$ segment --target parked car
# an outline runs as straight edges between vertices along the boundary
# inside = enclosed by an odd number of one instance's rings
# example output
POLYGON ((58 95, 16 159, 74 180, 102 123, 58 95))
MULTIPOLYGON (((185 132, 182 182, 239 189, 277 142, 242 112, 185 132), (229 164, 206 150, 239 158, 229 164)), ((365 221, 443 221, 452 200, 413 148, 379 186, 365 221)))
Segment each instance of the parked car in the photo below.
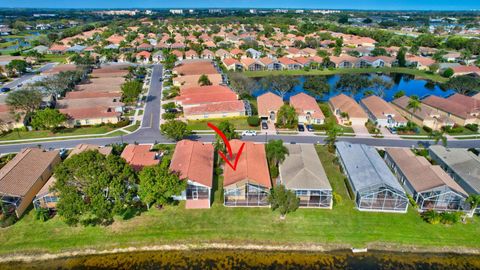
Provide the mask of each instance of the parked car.
POLYGON ((299 124, 298 127, 298 131, 300 132, 304 132, 305 130, 305 128, 303 124, 299 124))
POLYGON ((0 92, 5 93, 5 92, 9 92, 11 89, 7 87, 4 87, 0 89, 0 92))
POLYGON ((268 129, 268 125, 267 122, 263 122, 261 123, 262 129, 268 129))
POLYGON ((171 108, 164 110, 168 113, 175 113, 179 112, 178 109, 174 108, 171 108))
POLYGON ((306 129, 310 132, 314 132, 315 130, 313 126, 314 125, 308 124, 310 125, 306 125, 306 129))
POLYGON ((19 84, 15 87, 20 88, 24 85, 20 83, 21 84, 19 84))
POLYGON ((254 136, 258 135, 256 133, 256 131, 251 130, 247 130, 242 132, 242 136, 254 136))

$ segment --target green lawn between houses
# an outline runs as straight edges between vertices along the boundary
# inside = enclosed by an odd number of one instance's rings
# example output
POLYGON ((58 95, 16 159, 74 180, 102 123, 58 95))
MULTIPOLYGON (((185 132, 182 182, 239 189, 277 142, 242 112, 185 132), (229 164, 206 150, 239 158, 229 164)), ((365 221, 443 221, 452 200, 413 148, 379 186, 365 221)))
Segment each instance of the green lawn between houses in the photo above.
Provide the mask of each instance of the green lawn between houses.
POLYGON ((217 118, 197 120, 188 120, 188 127, 190 127, 192 131, 193 130, 212 130, 208 127, 207 123, 211 123, 217 126, 223 121, 227 121, 234 125, 236 130, 258 130, 261 128, 259 127, 252 127, 248 125, 247 121, 247 117, 231 117, 227 118, 217 118))
POLYGON ((443 77, 438 74, 431 74, 424 71, 410 68, 394 67, 385 67, 383 68, 350 68, 315 70, 305 71, 307 70, 290 70, 272 71, 268 70, 262 71, 245 71, 244 74, 250 77, 264 77, 270 75, 290 75, 294 76, 321 75, 330 75, 352 73, 374 73, 378 72, 387 73, 400 73, 413 75, 420 79, 425 79, 430 80, 435 82, 444 83, 449 79, 443 77))
POLYGON ((128 220, 119 220, 107 227, 67 227, 58 216, 44 223, 34 220, 32 210, 12 227, 0 229, 0 254, 35 252, 56 252, 89 248, 101 249, 108 248, 163 244, 187 243, 191 244, 223 242, 237 244, 255 243, 280 244, 307 244, 350 245, 356 247, 363 247, 367 244, 380 245, 388 243, 393 248, 400 246, 410 246, 457 247, 480 248, 480 242, 476 236, 480 235, 480 218, 476 217, 467 224, 443 225, 430 225, 423 221, 415 210, 411 209, 405 214, 374 213, 360 212, 354 209, 354 203, 349 199, 344 183, 344 177, 335 164, 333 155, 326 151, 325 146, 316 146, 333 188, 343 199, 340 205, 334 206, 334 210, 300 209, 288 215, 286 220, 280 220, 278 212, 272 212, 270 208, 227 208, 222 206, 222 199, 221 178, 214 183, 215 200, 211 209, 199 210, 185 210, 183 202, 178 206, 167 206, 164 210, 152 209, 128 220))
POLYGON ((89 134, 104 134, 115 129, 107 126, 100 126, 98 127, 92 127, 70 128, 66 128, 58 131, 54 133, 49 130, 27 131, 12 131, 9 133, 0 136, 0 141, 19 140, 33 139, 40 138, 52 138, 66 136, 91 135, 89 134))

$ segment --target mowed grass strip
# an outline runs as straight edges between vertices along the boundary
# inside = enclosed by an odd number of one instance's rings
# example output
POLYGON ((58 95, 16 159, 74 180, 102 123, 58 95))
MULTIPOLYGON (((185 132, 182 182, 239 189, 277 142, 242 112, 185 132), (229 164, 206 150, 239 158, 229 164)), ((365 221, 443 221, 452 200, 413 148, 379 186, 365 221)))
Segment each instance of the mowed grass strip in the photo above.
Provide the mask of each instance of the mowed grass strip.
POLYGON ((342 196, 342 202, 331 210, 309 209, 300 209, 288 215, 285 220, 280 220, 278 212, 274 212, 269 208, 227 208, 222 205, 222 177, 215 178, 214 188, 215 200, 211 209, 199 210, 185 210, 183 202, 176 206, 168 206, 161 210, 154 208, 128 220, 118 220, 108 227, 69 227, 57 216, 44 223, 34 220, 32 210, 16 224, 0 230, 0 254, 8 254, 22 252, 56 252, 89 248, 97 249, 148 245, 186 243, 196 244, 206 242, 225 242, 234 244, 251 243, 262 243, 286 245, 291 244, 299 245, 309 243, 359 247, 363 247, 369 244, 388 243, 392 245, 413 245, 419 248, 429 246, 440 248, 447 247, 455 247, 480 248, 480 242, 476 236, 480 235, 480 218, 476 217, 466 224, 444 225, 430 225, 423 221, 415 210, 411 209, 405 214, 376 213, 360 212, 354 208, 354 202, 350 200, 344 183, 345 176, 340 172, 335 160, 335 156, 327 151, 325 146, 316 146, 318 152, 334 191, 342 196))

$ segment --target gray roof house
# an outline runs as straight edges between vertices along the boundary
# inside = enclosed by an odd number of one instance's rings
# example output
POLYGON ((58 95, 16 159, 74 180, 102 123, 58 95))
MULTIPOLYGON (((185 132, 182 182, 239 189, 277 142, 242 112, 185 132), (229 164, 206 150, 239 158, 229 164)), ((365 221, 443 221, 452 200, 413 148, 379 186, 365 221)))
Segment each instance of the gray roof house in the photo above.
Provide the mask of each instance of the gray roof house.
POLYGON ((255 59, 259 59, 261 57, 262 53, 252 48, 250 48, 246 50, 246 53, 251 55, 251 58, 255 59))
POLYGON ((361 144, 353 144, 346 142, 336 142, 336 152, 343 170, 347 176, 350 192, 355 199, 357 207, 360 211, 404 213, 407 211, 408 203, 408 199, 405 192, 397 180, 375 148, 361 144))
POLYGON ((67 52, 72 52, 79 53, 83 51, 86 47, 87 46, 77 45, 79 44, 75 45, 67 49, 67 52))
POLYGON ((300 201, 300 207, 332 208, 332 189, 317 153, 313 145, 290 145, 286 145, 289 151, 289 154, 279 168, 280 174, 280 181, 286 188, 295 192, 300 201))
POLYGON ((480 194, 480 157, 465 149, 453 148, 446 148, 440 145, 433 145, 429 147, 429 153, 432 159, 438 164, 469 194, 480 194))

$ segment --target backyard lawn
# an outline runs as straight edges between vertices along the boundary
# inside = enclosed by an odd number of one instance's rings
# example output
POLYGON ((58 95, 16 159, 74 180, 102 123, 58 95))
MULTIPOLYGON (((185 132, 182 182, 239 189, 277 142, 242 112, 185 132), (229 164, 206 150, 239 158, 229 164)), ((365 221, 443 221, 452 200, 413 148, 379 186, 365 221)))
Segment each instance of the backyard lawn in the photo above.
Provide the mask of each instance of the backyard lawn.
POLYGON ((444 83, 449 79, 441 76, 437 74, 431 74, 424 71, 410 68, 394 67, 385 67, 383 68, 349 68, 335 69, 313 70, 307 71, 303 70, 289 70, 273 71, 269 70, 261 71, 248 71, 244 72, 245 75, 251 77, 262 77, 270 75, 290 75, 294 76, 315 75, 330 75, 352 73, 374 73, 378 72, 387 73, 401 73, 406 74, 413 75, 417 77, 417 79, 427 79, 435 82, 444 83))
POLYGON ((223 121, 227 121, 231 123, 235 126, 236 130, 258 130, 261 128, 259 127, 252 127, 248 125, 247 121, 247 117, 237 117, 233 118, 218 118, 214 119, 194 120, 188 120, 188 126, 193 130, 212 130, 208 127, 207 123, 211 123, 217 126, 223 121))
POLYGON ((312 244, 348 247, 360 247, 390 244, 392 249, 398 246, 430 246, 439 248, 463 246, 469 248, 480 248, 480 242, 476 236, 480 235, 480 218, 476 217, 466 224, 444 225, 431 225, 423 221, 415 210, 411 209, 405 214, 376 213, 360 212, 354 209, 354 202, 350 200, 344 184, 344 177, 340 172, 332 154, 323 146, 316 147, 334 191, 342 196, 342 201, 331 210, 307 209, 300 209, 288 215, 285 220, 280 220, 278 212, 274 212, 269 208, 227 208, 222 206, 221 178, 214 180, 214 203, 211 209, 199 210, 186 210, 183 203, 177 206, 167 206, 162 211, 155 208, 127 220, 118 220, 108 227, 97 226, 93 227, 67 227, 58 216, 44 223, 34 220, 32 210, 16 224, 0 230, 0 254, 19 252, 57 252, 77 249, 94 248, 98 249, 135 246, 180 243, 197 244, 206 242, 240 244, 253 243, 284 244, 312 244))

